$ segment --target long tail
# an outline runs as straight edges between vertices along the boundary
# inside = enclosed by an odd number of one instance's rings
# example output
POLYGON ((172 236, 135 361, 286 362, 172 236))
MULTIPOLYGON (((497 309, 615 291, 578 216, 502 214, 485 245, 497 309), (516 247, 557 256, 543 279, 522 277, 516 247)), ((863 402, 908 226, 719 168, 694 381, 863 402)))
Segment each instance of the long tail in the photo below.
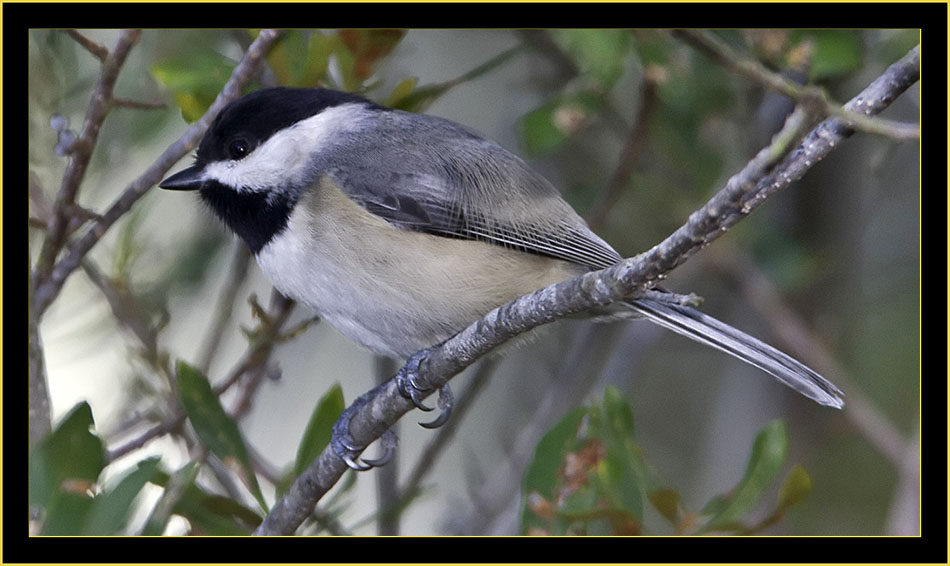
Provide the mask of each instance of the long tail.
POLYGON ((691 307, 671 303, 651 298, 639 298, 626 304, 651 321, 677 333, 725 352, 772 375, 786 385, 820 404, 837 408, 843 408, 843 392, 816 372, 784 353, 767 344, 691 307))

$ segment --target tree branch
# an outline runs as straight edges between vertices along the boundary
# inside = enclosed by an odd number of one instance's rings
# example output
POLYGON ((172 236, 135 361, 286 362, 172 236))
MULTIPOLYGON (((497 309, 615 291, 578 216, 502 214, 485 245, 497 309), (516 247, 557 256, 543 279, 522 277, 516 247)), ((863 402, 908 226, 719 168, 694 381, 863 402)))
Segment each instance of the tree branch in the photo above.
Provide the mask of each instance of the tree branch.
POLYGON ((110 53, 105 47, 81 34, 81 33, 74 29, 69 29, 64 32, 68 35, 94 56, 101 61, 104 62, 110 53))
MULTIPOLYGON (((28 355, 29 359, 28 384, 29 395, 28 408, 28 440, 30 448, 51 430, 50 400, 45 365, 45 359, 38 325, 39 321, 32 309, 28 309, 28 355)), ((32 300, 33 272, 30 268, 29 294, 32 300)))
MULTIPOLYGON (((662 242, 645 253, 598 272, 594 272, 538 290, 495 309, 443 344, 428 351, 419 371, 421 388, 429 386, 434 392, 452 377, 497 346, 518 334, 569 315, 632 297, 653 286, 694 253, 720 236, 776 191, 789 185, 854 132, 853 128, 838 118, 825 119, 793 152, 794 145, 809 124, 806 113, 800 109, 791 115, 780 133, 699 210, 691 214, 687 222, 662 242)), ((329 446, 297 479, 255 532, 259 535, 290 534, 306 519, 319 499, 334 485, 348 468, 329 446)), ((391 380, 364 395, 366 402, 350 421, 350 434, 358 445, 366 445, 376 439, 405 413, 415 407, 400 394, 391 380)), ((919 74, 919 46, 890 68, 848 104, 868 115, 879 112, 901 93, 917 81, 919 74)))
POLYGON ((47 253, 42 263, 38 262, 37 273, 44 275, 40 267, 45 266, 48 275, 35 282, 34 305, 38 319, 59 293, 66 279, 80 264, 81 260, 119 218, 126 212, 151 188, 156 185, 173 165, 195 148, 212 121, 226 105, 240 96, 244 87, 250 80, 265 55, 282 32, 263 29, 248 49, 240 63, 236 66, 228 82, 203 117, 189 128, 181 138, 174 143, 141 175, 131 183, 102 216, 71 247, 69 254, 53 266, 50 274, 49 265, 55 258, 56 253, 47 253))
POLYGON ((844 107, 834 102, 823 89, 812 86, 802 86, 768 69, 755 59, 738 54, 727 44, 710 32, 697 30, 675 30, 674 34, 728 68, 745 76, 765 87, 782 93, 800 103, 816 105, 827 116, 839 117, 851 123, 856 129, 868 133, 887 136, 897 140, 920 139, 920 125, 905 124, 883 119, 872 119, 861 113, 861 109, 844 107))
POLYGON ((649 128, 649 121, 658 102, 657 95, 659 80, 655 71, 649 71, 644 73, 639 102, 639 107, 634 125, 630 130, 618 160, 618 165, 609 180, 606 189, 592 209, 586 216, 589 226, 596 231, 599 226, 604 222, 609 212, 617 202, 630 181, 631 176, 638 161, 645 147, 649 128))
MULTIPOLYGON (((268 312, 264 313, 257 328, 252 335, 248 348, 241 360, 225 379, 213 386, 213 391, 219 396, 228 390, 249 372, 266 373, 265 365, 275 347, 282 337, 281 330, 288 319, 296 303, 285 298, 274 290, 268 312)), ((164 421, 155 425, 135 438, 108 452, 108 461, 112 461, 144 445, 153 439, 178 429, 186 419, 183 411, 176 405, 175 412, 164 421)), ((129 428, 136 423, 129 423, 129 428)))
MULTIPOLYGON (((82 130, 70 147, 72 155, 63 177, 60 189, 53 204, 52 213, 48 219, 47 231, 39 255, 34 272, 38 284, 49 276, 57 256, 62 249, 69 234, 70 214, 97 141, 100 129, 111 106, 112 93, 119 73, 130 51, 140 36, 140 30, 123 30, 113 48, 103 59, 102 69, 87 110, 82 130)), ((38 320, 41 316, 43 309, 37 309, 36 316, 38 320)), ((39 299, 39 292, 35 298, 39 299)))

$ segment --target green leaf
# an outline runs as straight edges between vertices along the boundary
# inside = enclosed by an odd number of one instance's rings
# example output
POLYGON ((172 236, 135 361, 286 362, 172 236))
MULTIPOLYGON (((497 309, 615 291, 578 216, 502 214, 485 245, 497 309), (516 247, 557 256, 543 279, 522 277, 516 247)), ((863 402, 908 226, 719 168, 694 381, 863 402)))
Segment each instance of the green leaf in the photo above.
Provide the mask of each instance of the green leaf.
POLYGON ((743 515, 751 510, 776 476, 785 460, 787 451, 787 433, 783 420, 774 420, 766 425, 756 436, 745 474, 730 496, 726 496, 712 502, 703 511, 707 513, 716 509, 712 517, 701 531, 708 531, 736 524, 743 515))
POLYGON ((331 438, 333 425, 345 408, 343 393, 340 384, 334 384, 319 400, 309 420, 298 448, 294 468, 294 475, 298 476, 316 459, 329 443, 331 438))
POLYGON ((143 528, 142 535, 149 536, 159 536, 164 533, 173 511, 184 495, 187 488, 193 485, 199 469, 197 462, 191 460, 169 477, 161 471, 158 475, 163 479, 155 481, 160 485, 164 485, 165 489, 153 508, 143 528))
POLYGON ((294 77, 294 84, 307 87, 314 86, 323 82, 326 78, 330 62, 330 58, 339 41, 337 37, 323 34, 316 32, 311 32, 307 46, 307 57, 306 64, 299 74, 294 77))
POLYGON ((855 71, 861 67, 863 57, 861 35, 856 30, 829 30, 810 30, 798 31, 790 33, 790 39, 795 42, 808 38, 812 41, 814 47, 811 60, 810 73, 810 81, 820 81, 848 74, 855 71))
POLYGON ((545 527, 547 523, 530 510, 529 499, 537 495, 550 500, 556 487, 558 472, 565 454, 576 437, 581 422, 587 413, 587 408, 579 407, 569 412, 553 427, 547 432, 537 445, 532 459, 525 471, 522 493, 522 530, 526 531, 533 527, 545 527))
POLYGON ((779 510, 784 510, 796 505, 806 499, 810 493, 812 485, 810 476, 804 468, 800 465, 796 464, 791 469, 787 475, 779 491, 778 498, 778 506, 779 510))
MULTIPOLYGON (((261 516, 252 510, 229 498, 210 494, 194 483, 199 468, 196 463, 191 462, 178 471, 171 477, 160 471, 156 472, 154 482, 168 490, 181 491, 180 495, 175 495, 175 501, 171 513, 184 517, 190 524, 192 534, 227 536, 240 536, 249 535, 261 522, 261 516), (173 484, 178 482, 178 488, 173 484)), ((164 524, 159 531, 157 524, 152 527, 160 533, 164 531, 164 524)), ((151 534, 158 534, 150 530, 151 534)))
POLYGON ((227 465, 238 472, 239 476, 257 500, 263 510, 267 512, 267 506, 262 494, 242 437, 237 425, 227 414, 205 376, 182 360, 177 363, 179 397, 186 414, 202 443, 227 465))
POLYGON ((573 94, 560 96, 529 112, 522 117, 519 124, 521 143, 526 153, 536 155, 552 151, 560 146, 587 123, 599 105, 598 98, 586 91, 573 94))
POLYGON ((644 487, 641 474, 637 469, 639 465, 634 458, 618 444, 608 445, 607 454, 598 468, 599 490, 600 498, 608 503, 613 508, 622 509, 640 521, 643 515, 643 499, 642 494, 644 487))
POLYGON ((277 83, 283 85, 293 85, 295 76, 306 66, 307 43, 306 32, 302 30, 286 30, 278 39, 267 54, 267 62, 277 79, 277 83))
POLYGON ((312 87, 324 81, 329 65, 330 57, 339 42, 336 36, 325 35, 317 31, 288 30, 281 37, 268 54, 267 59, 278 80, 279 84, 289 86, 312 87))
POLYGON ((643 514, 643 501, 646 481, 640 454, 634 438, 634 428, 633 415, 628 402, 619 389, 611 386, 606 388, 599 413, 603 417, 593 421, 597 424, 592 427, 591 437, 601 439, 607 451, 598 470, 600 498, 608 502, 613 508, 620 508, 641 522, 643 514))
POLYGON ((160 461, 160 457, 152 457, 138 463, 138 467, 122 478, 115 487, 100 494, 94 498, 83 528, 83 535, 101 536, 120 533, 131 512, 133 503, 135 499, 153 475, 160 461))
POLYGON ((402 80, 394 87, 383 103, 387 107, 405 110, 409 110, 404 103, 413 93, 418 83, 418 78, 412 77, 402 80))
POLYGON ((152 66, 151 71, 154 78, 172 92, 185 120, 189 123, 196 121, 204 114, 226 83, 235 66, 234 62, 211 50, 200 50, 183 56, 159 62, 152 66))
POLYGON ((606 418, 607 431, 613 436, 625 440, 633 437, 634 433, 634 427, 633 414, 628 402, 621 391, 617 388, 613 386, 609 386, 604 390, 603 407, 606 418))
POLYGON ((29 461, 29 501, 31 505, 46 506, 59 495, 64 493, 84 495, 87 490, 91 490, 104 466, 106 457, 103 442, 93 433, 94 423, 92 412, 88 403, 82 402, 77 405, 65 416, 54 430, 36 444, 31 453, 29 461))
POLYGON ((592 81, 595 89, 602 91, 608 90, 618 79, 627 65, 626 58, 630 52, 631 36, 629 31, 614 29, 563 29, 550 32, 552 38, 577 65, 583 75, 592 81))
POLYGON ((74 493, 61 493, 50 501, 45 510, 45 515, 39 534, 45 536, 74 536, 82 532, 85 521, 94 500, 86 494, 74 493))

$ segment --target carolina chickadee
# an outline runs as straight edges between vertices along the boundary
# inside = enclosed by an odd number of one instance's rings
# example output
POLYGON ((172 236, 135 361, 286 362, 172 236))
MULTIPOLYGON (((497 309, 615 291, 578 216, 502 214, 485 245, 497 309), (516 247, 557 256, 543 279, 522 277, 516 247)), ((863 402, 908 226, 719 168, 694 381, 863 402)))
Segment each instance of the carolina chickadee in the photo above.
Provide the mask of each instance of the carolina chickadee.
MULTIPOLYGON (((389 109, 355 95, 325 89, 265 88, 231 103, 219 114, 200 143, 195 164, 161 182, 160 188, 198 191, 202 200, 250 247, 262 269, 280 292, 308 306, 342 333, 377 353, 404 359, 422 349, 446 340, 496 307, 542 287, 620 262, 621 256, 590 229, 552 185, 517 156, 466 127, 442 118, 389 109)), ((833 384, 788 355, 709 316, 657 293, 622 304, 621 308, 699 342, 715 347, 763 370, 819 404, 842 408, 842 392, 833 384)))

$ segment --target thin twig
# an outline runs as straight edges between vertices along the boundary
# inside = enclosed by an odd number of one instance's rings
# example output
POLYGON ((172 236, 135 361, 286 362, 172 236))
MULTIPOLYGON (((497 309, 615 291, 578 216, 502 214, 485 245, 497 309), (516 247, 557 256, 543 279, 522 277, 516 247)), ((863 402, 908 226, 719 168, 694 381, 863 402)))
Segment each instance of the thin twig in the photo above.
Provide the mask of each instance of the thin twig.
POLYGON ((74 29, 69 29, 64 32, 68 35, 98 59, 103 62, 105 61, 109 54, 108 48, 90 39, 74 29))
POLYGON ((114 318, 123 326, 133 333, 143 348, 146 360, 152 367, 168 376, 169 368, 161 362, 162 358, 158 342, 159 329, 146 318, 138 307, 137 301, 125 289, 121 289, 100 272, 98 268, 86 257, 81 263, 81 267, 89 279, 102 293, 110 307, 114 318))
MULTIPOLYGON (((249 372, 264 368, 274 348, 281 338, 281 330, 291 314, 295 303, 284 298, 274 290, 266 318, 261 323, 243 357, 227 377, 213 386, 214 393, 219 396, 228 390, 249 372)), ((184 421, 185 417, 180 407, 176 407, 173 414, 164 421, 155 425, 137 437, 108 452, 109 461, 114 460, 142 446, 153 439, 177 430, 184 421)), ((134 422, 128 425, 133 426, 138 423, 134 422)))
POLYGON ((118 97, 114 97, 112 102, 115 107, 121 107, 134 109, 149 110, 166 108, 166 103, 160 100, 146 101, 141 101, 118 97))
POLYGON ((674 34, 730 69, 742 74, 767 88, 778 91, 799 102, 814 105, 827 115, 837 117, 847 121, 856 129, 867 133, 886 136, 898 140, 920 139, 920 126, 913 124, 906 124, 879 118, 870 118, 861 113, 861 108, 849 109, 834 102, 823 89, 809 86, 802 86, 768 69, 756 60, 736 53, 730 46, 710 32, 695 30, 675 30, 674 34))
MULTIPOLYGON (((124 30, 120 35, 113 49, 104 59, 98 81, 93 91, 80 134, 71 147, 71 158, 64 174, 62 182, 53 204, 53 210, 48 220, 48 227, 35 268, 36 283, 42 285, 51 274, 56 257, 63 247, 68 234, 67 229, 70 225, 70 212, 75 203, 77 194, 98 139, 98 135, 109 109, 113 90, 120 71, 130 51, 140 36, 140 30, 124 30)), ((42 303, 43 293, 38 290, 34 298, 42 303)), ((45 309, 38 307, 36 315, 39 319, 45 309)))
POLYGON ((888 510, 885 531, 886 536, 919 536, 921 527, 920 522, 920 497, 921 493, 920 484, 920 440, 921 430, 919 420, 910 439, 905 448, 903 456, 904 465, 899 468, 898 482, 888 510))
POLYGON ((205 334, 206 340, 198 357, 197 368, 206 374, 216 353, 221 340, 224 335, 224 327, 232 317, 235 299, 247 276, 251 255, 247 247, 241 242, 236 242, 231 261, 231 265, 228 276, 219 292, 214 314, 214 319, 205 334))
POLYGON ((457 408, 453 412, 452 419, 439 429, 435 436, 426 446, 418 458, 417 462, 400 489, 398 499, 400 508, 404 507, 410 498, 415 497, 421 483, 426 476, 434 467, 445 446, 454 436, 470 409, 475 406, 475 401, 489 383, 497 365, 497 358, 486 358, 479 365, 472 377, 470 385, 463 395, 458 396, 457 408))
MULTIPOLYGON (((378 503, 375 508, 379 510, 376 517, 377 529, 377 534, 381 536, 394 536, 399 535, 400 531, 401 508, 398 504, 400 499, 399 484, 399 455, 398 451, 386 466, 375 474, 377 499, 378 503)), ((382 383, 389 379, 398 369, 396 362, 390 358, 376 355, 375 360, 375 370, 377 383, 382 383)), ((398 423, 395 423, 393 432, 398 434, 398 423)))
POLYGON ((612 175, 602 196, 587 216, 589 226, 596 231, 622 194, 646 145, 648 130, 649 120, 656 106, 657 81, 655 77, 649 73, 645 73, 640 97, 639 108, 634 126, 630 130, 629 134, 620 155, 617 166, 612 175))
MULTIPOLYGON (((29 394, 28 413, 28 440, 30 449, 51 430, 50 399, 45 364, 45 357, 39 330, 39 321, 32 309, 28 309, 28 390, 29 394)), ((32 294, 33 274, 32 269, 28 269, 30 277, 29 284, 29 293, 32 294)), ((28 300, 32 299, 31 295, 28 300)))
POLYGON ((722 269, 740 285, 742 294, 770 325, 772 331, 796 356, 823 375, 828 376, 847 392, 848 410, 843 413, 850 424, 898 470, 904 465, 905 441, 897 428, 874 405, 846 370, 838 363, 819 338, 812 333, 802 319, 784 304, 777 289, 755 266, 753 262, 737 251, 727 254, 714 254, 715 265, 722 269))
MULTIPOLYGON (((516 335, 543 324, 593 308, 633 297, 649 288, 698 250, 720 236, 762 202, 767 195, 787 186, 832 150, 835 145, 853 132, 837 118, 826 120, 803 143, 815 146, 795 148, 793 144, 809 121, 805 112, 795 111, 770 145, 763 150, 702 208, 692 214, 684 225, 665 240, 647 252, 606 269, 553 285, 527 295, 498 308, 439 346, 428 350, 419 370, 418 387, 435 391, 455 375, 494 348, 516 335), (825 136, 824 143, 818 144, 812 136, 825 136)), ((296 480, 254 533, 259 535, 292 534, 309 515, 314 506, 349 468, 329 446, 296 480)), ((384 386, 376 388, 349 421, 350 434, 357 445, 367 445, 378 438, 403 415, 414 407, 401 395, 392 380, 384 386)), ((915 49, 892 66, 857 98, 865 97, 871 88, 884 81, 888 89, 868 107, 869 113, 877 113, 919 78, 919 50, 915 49)))
MULTIPOLYGON (((244 87, 251 79, 266 54, 281 32, 273 30, 262 30, 233 72, 226 85, 202 118, 190 127, 182 137, 166 149, 146 171, 131 183, 102 216, 101 220, 95 222, 71 248, 69 253, 54 266, 51 273, 41 281, 36 281, 37 286, 34 297, 34 307, 39 317, 57 296, 68 276, 79 266, 81 259, 104 235, 109 228, 139 200, 145 193, 159 182, 171 167, 196 146, 214 118, 226 105, 240 96, 244 87)), ((53 261, 51 256, 45 261, 53 261)))

